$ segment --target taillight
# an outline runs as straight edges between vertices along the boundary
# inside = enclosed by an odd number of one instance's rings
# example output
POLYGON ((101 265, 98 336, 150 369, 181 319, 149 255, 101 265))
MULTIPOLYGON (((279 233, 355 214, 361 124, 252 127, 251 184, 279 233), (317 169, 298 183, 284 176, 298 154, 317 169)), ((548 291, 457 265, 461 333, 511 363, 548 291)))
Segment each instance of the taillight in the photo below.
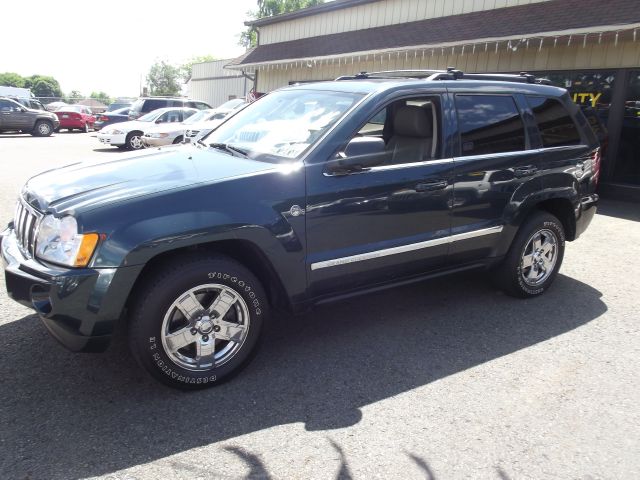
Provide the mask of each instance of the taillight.
POLYGON ((598 186, 600 172, 601 168, 601 148, 596 148, 591 154, 592 168, 593 174, 592 179, 594 186, 598 186))
POLYGON ((100 121, 105 122, 109 120, 110 119, 106 116, 101 116, 97 119, 100 121))

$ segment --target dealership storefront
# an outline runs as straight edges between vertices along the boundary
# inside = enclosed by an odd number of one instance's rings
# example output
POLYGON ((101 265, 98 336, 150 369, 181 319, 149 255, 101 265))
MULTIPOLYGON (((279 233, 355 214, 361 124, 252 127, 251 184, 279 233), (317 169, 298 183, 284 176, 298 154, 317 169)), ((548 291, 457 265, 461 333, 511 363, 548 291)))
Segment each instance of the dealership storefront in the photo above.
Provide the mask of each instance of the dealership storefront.
POLYGON ((531 72, 567 89, 575 101, 587 110, 593 127, 599 132, 606 150, 602 175, 601 192, 607 195, 640 200, 640 11, 636 0, 493 0, 478 1, 457 0, 337 0, 295 12, 249 22, 258 32, 258 45, 225 67, 256 77, 255 88, 256 92, 267 92, 292 83, 334 79, 342 75, 365 71, 440 69, 452 66, 466 72, 531 72))
POLYGON ((595 112, 601 123, 591 122, 596 133, 601 133, 603 125, 606 129, 606 138, 604 142, 605 156, 603 177, 605 181, 604 189, 606 193, 629 198, 633 197, 638 198, 637 192, 640 187, 640 69, 605 69, 607 70, 539 72, 535 73, 551 80, 553 84, 567 89, 576 103, 595 112))

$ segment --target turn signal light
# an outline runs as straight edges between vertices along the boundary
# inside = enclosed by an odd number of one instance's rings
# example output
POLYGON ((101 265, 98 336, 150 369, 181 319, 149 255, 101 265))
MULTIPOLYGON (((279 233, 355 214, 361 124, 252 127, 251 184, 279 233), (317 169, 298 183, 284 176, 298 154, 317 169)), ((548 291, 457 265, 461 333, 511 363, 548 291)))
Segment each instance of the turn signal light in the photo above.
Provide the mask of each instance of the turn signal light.
POLYGON ((89 233, 83 235, 82 241, 79 249, 75 259, 74 266, 78 267, 82 267, 86 266, 89 262, 94 252, 99 239, 98 233, 89 233))

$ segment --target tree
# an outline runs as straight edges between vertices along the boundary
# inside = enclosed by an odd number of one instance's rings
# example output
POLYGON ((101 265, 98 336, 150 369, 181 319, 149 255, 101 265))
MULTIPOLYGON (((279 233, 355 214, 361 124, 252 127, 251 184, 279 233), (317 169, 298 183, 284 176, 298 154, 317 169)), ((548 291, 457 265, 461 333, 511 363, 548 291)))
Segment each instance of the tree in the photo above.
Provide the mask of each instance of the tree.
MULTIPOLYGON (((256 19, 273 16, 294 11, 324 3, 324 0, 257 0, 258 12, 248 12, 249 17, 256 19)), ((257 43, 257 37, 255 28, 249 26, 245 31, 241 33, 239 43, 246 47, 254 47, 257 43)))
POLYGON ((180 68, 174 66, 163 60, 161 60, 152 65, 146 78, 149 88, 150 95, 165 96, 174 96, 181 92, 181 86, 180 82, 182 78, 180 68))
POLYGON ((186 82, 191 78, 192 72, 192 68, 193 64, 213 61, 217 59, 211 55, 206 55, 202 56, 198 56, 192 57, 185 63, 179 67, 183 81, 186 82))
POLYGON ((86 97, 76 90, 72 90, 66 97, 66 101, 70 103, 76 103, 80 100, 86 97))
POLYGON ((105 92, 101 91, 97 92, 92 92, 90 96, 90 97, 99 101, 105 105, 109 105, 111 103, 111 99, 105 92))
POLYGON ((24 79, 25 81, 24 87, 29 88, 36 97, 61 97, 62 94, 59 83, 57 80, 50 76, 37 75, 33 75, 24 79))
POLYGON ((20 75, 16 73, 10 72, 0 73, 0 86, 16 87, 20 88, 24 88, 25 83, 25 79, 20 75))

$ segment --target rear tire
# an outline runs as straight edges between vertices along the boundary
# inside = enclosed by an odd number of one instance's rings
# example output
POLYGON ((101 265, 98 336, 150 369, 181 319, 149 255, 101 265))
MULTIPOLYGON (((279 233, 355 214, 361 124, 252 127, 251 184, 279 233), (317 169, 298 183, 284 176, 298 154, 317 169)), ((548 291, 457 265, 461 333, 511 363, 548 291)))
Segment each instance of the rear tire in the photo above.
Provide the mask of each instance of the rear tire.
POLYGON ((53 132, 53 125, 51 122, 44 120, 40 120, 36 122, 36 123, 31 133, 34 136, 42 137, 46 137, 50 136, 53 132))
POLYGON ((89 133, 89 127, 88 123, 85 123, 84 126, 84 131, 85 133, 89 133))
POLYGON ((563 260, 565 245, 565 236, 564 229, 560 221, 554 216, 546 212, 539 211, 532 214, 521 226, 504 260, 496 270, 496 280, 499 286, 509 295, 521 298, 530 298, 540 295, 546 291, 553 282, 557 275, 563 260))
POLYGON ((242 265, 231 259, 220 255, 202 256, 191 255, 177 258, 153 275, 136 295, 131 312, 129 330, 129 346, 135 358, 153 377, 169 386, 180 389, 200 389, 220 384, 240 372, 253 358, 260 339, 263 325, 268 316, 268 302, 262 286, 255 276, 242 265))

